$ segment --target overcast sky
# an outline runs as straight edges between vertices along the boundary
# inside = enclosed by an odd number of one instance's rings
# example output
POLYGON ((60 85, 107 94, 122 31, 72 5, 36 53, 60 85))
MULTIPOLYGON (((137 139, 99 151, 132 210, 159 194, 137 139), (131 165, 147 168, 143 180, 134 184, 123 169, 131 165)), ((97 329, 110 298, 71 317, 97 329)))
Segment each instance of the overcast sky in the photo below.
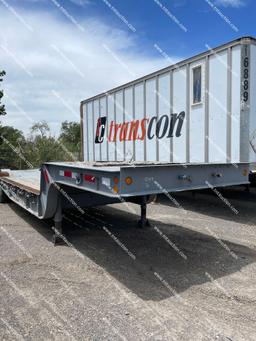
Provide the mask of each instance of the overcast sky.
POLYGON ((244 35, 255 35, 255 25, 256 1, 248 0, 138 0, 0 0, 1 37, 0 48, 0 68, 7 71, 3 86, 5 91, 5 101, 8 114, 2 120, 2 124, 14 126, 27 134, 31 125, 37 121, 46 120, 56 136, 59 132, 60 123, 65 120, 79 121, 79 101, 166 66, 207 49, 244 35))

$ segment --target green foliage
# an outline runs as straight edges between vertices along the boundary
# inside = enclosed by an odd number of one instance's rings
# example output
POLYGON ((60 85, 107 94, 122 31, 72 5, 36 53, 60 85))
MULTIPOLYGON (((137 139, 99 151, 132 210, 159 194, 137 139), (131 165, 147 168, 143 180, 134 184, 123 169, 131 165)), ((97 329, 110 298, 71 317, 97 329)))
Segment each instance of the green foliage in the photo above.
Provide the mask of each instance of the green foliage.
POLYGON ((60 143, 64 145, 64 146, 73 156, 73 160, 79 160, 81 156, 81 150, 80 129, 80 124, 76 122, 72 122, 64 121, 61 126, 61 130, 59 140, 60 143))
POLYGON ((61 133, 59 139, 52 136, 48 125, 45 121, 34 123, 34 125, 30 128, 30 135, 26 139, 23 135, 22 132, 12 127, 0 127, 0 168, 22 169, 35 168, 41 167, 41 163, 53 161, 75 161, 79 159, 80 147, 80 124, 73 122, 63 122, 61 128, 61 133))
POLYGON ((0 125, 0 168, 9 168, 16 169, 27 168, 25 161, 18 156, 25 152, 24 151, 26 145, 26 141, 22 132, 12 127, 8 126, 2 127, 0 125))
POLYGON ((54 138, 55 137, 46 137, 44 138, 40 136, 35 136, 37 137, 31 137, 26 141, 26 145, 25 154, 26 158, 35 168, 40 167, 42 163, 46 162, 55 161, 61 161, 65 158, 64 157, 63 153, 58 143, 54 138))
POLYGON ((51 136, 49 125, 44 121, 40 122, 36 122, 30 129, 31 133, 26 142, 26 151, 25 149, 26 158, 32 163, 34 167, 39 167, 44 162, 56 161, 60 161, 64 160, 64 155, 60 146, 58 142, 55 138, 51 136))
POLYGON ((44 138, 48 135, 46 134, 50 134, 50 130, 49 126, 46 121, 42 121, 34 124, 30 129, 30 130, 32 134, 36 134, 40 133, 41 137, 44 138))
MULTIPOLYGON (((3 90, 0 90, 0 115, 6 115, 5 105, 2 104, 1 101, 4 95, 4 94, 3 90)), ((6 74, 6 72, 4 71, 0 71, 0 82, 4 81, 3 80, 3 79, 2 76, 3 78, 6 74)))

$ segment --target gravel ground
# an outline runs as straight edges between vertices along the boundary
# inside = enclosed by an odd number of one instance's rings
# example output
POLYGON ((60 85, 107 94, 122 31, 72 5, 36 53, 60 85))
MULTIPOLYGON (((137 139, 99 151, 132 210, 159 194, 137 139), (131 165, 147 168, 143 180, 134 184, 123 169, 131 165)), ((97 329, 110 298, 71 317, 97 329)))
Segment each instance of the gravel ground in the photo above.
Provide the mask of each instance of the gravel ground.
POLYGON ((70 246, 63 245, 54 247, 51 242, 51 221, 41 222, 13 203, 0 205, 0 340, 169 340, 256 340, 256 243, 255 212, 256 189, 249 193, 240 188, 223 190, 221 198, 210 191, 196 192, 195 196, 188 192, 180 193, 168 198, 164 196, 158 198, 157 202, 148 206, 148 215, 152 226, 143 230, 136 228, 138 205, 115 204, 88 210, 85 215, 70 211, 65 212, 64 230, 70 246))

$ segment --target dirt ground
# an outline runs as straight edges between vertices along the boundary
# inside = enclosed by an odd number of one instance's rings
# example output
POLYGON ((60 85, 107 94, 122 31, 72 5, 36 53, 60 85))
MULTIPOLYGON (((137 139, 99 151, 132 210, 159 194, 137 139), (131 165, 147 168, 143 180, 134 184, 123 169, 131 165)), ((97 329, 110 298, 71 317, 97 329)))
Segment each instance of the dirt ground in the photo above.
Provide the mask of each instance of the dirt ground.
POLYGON ((52 234, 51 221, 39 221, 13 203, 0 205, 0 340, 193 340, 256 340, 256 189, 249 193, 242 188, 222 190, 222 198, 211 191, 196 192, 195 197, 189 192, 176 194, 169 198, 163 195, 157 202, 148 206, 148 215, 152 226, 142 230, 136 227, 139 209, 136 205, 116 204, 87 210, 85 216, 75 211, 64 212, 64 232, 71 246, 62 245, 54 247, 51 242, 52 234))

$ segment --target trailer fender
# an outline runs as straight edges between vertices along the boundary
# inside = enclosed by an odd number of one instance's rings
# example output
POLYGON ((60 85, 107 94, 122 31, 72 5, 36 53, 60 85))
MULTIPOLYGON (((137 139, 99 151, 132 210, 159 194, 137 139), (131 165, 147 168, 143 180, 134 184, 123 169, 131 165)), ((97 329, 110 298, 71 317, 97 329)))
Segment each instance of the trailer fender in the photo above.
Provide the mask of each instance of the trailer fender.
POLYGON ((40 217, 44 219, 52 218, 54 215, 57 209, 58 196, 60 191, 60 187, 54 182, 47 168, 45 166, 41 168, 41 184, 40 193, 41 191, 40 198, 40 217))

